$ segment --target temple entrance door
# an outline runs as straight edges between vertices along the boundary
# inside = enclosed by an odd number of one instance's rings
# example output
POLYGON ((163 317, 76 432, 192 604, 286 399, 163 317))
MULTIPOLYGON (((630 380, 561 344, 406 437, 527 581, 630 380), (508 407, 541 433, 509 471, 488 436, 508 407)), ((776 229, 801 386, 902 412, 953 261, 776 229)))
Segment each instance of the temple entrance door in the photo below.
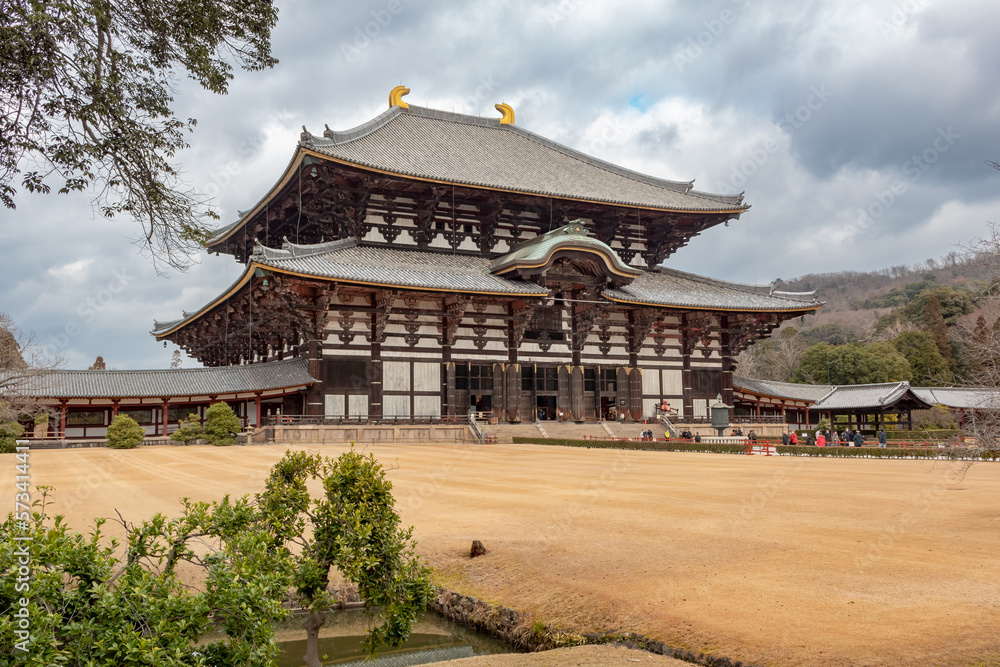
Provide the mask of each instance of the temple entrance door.
POLYGON ((536 419, 543 420, 558 420, 559 372, 558 367, 550 367, 536 366, 535 371, 535 397, 536 419))
POLYGON ((616 417, 616 413, 614 413, 615 401, 614 397, 602 396, 600 400, 600 414, 603 419, 608 420, 612 420, 616 417))
POLYGON ((548 396, 538 395, 536 401, 536 419, 540 421, 551 420, 557 419, 557 397, 553 395, 548 396))
POLYGON ((472 412, 492 412, 493 408, 492 395, 471 395, 470 405, 472 412))

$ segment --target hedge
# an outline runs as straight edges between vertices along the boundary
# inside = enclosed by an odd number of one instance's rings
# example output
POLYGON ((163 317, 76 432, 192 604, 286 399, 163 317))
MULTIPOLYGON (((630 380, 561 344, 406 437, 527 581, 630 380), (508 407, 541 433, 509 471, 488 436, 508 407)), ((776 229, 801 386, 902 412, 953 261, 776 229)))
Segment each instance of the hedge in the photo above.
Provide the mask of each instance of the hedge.
MULTIPOLYGON (((859 448, 842 446, 838 447, 788 446, 776 445, 775 449, 778 455, 801 456, 912 459, 949 459, 1000 460, 1000 451, 976 451, 971 449, 955 447, 916 447, 900 448, 869 446, 859 448)), ((655 451, 670 451, 739 454, 745 454, 747 447, 743 444, 692 443, 673 441, 629 441, 556 439, 512 437, 513 444, 533 444, 559 446, 655 451)))

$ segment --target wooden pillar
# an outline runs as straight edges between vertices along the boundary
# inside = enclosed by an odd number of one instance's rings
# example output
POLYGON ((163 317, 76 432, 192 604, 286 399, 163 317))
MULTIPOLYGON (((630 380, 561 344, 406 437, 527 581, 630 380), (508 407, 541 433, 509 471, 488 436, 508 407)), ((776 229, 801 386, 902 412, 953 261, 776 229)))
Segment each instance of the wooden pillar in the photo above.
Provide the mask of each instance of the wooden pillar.
POLYGON ((305 403, 303 411, 304 415, 322 416, 325 412, 324 394, 325 380, 325 365, 323 361, 321 340, 314 339, 306 341, 306 352, 309 375, 318 380, 305 391, 305 403))
POLYGON ((513 363, 507 366, 506 373, 506 386, 505 390, 506 412, 507 421, 514 423, 522 421, 520 408, 522 391, 521 388, 521 364, 513 363))
POLYGON ((907 430, 912 430, 912 411, 911 409, 907 409, 907 430))
POLYGON ((594 402, 595 416, 600 422, 604 417, 601 408, 601 403, 602 395, 601 391, 602 375, 602 368, 600 364, 594 366, 595 381, 594 388, 594 402))
POLYGON ((443 388, 445 403, 442 410, 443 414, 453 416, 457 414, 456 397, 456 367, 455 362, 450 361, 450 345, 447 349, 449 360, 444 363, 443 367, 444 371, 443 384, 443 388))
POLYGON ((685 351, 682 357, 682 386, 683 396, 682 401, 684 417, 689 418, 693 417, 693 374, 691 366, 691 354, 685 351))
MULTIPOLYGON (((629 374, 630 368, 622 367, 616 368, 616 383, 617 387, 616 406, 616 411, 617 415, 625 414, 627 420, 629 417, 629 374)), ((619 421, 622 421, 619 415, 619 421)))
POLYGON ((60 439, 65 440, 66 438, 66 426, 68 406, 68 401, 65 399, 61 399, 60 413, 60 424, 59 435, 60 439))
POLYGON ((724 404, 731 406, 729 410, 730 421, 732 421, 735 415, 733 375, 733 358, 731 346, 731 335, 729 331, 729 317, 725 315, 720 317, 720 349, 722 369, 722 400, 724 404))
POLYGON ((513 302, 508 304, 507 344, 508 348, 508 364, 518 364, 518 352, 516 340, 516 323, 514 319, 515 313, 513 302))
POLYGON ((558 418, 562 421, 568 420, 572 416, 573 410, 573 388, 570 374, 573 367, 565 365, 560 365, 557 370, 558 383, 557 404, 556 408, 558 418))
POLYGON ((112 399, 112 422, 117 415, 118 415, 120 399, 112 399))
POLYGON ((570 370, 572 418, 576 421, 581 422, 585 420, 586 414, 585 406, 584 379, 584 368, 579 365, 574 365, 570 370))
POLYGON ((255 422, 255 427, 260 428, 263 422, 262 417, 262 413, 261 392, 255 392, 255 411, 256 415, 255 422))
MULTIPOLYGON (((378 421, 382 419, 384 414, 383 407, 383 362, 381 358, 381 346, 377 323, 378 313, 374 312, 371 315, 371 359, 369 389, 369 418, 378 421)), ((372 301, 373 307, 378 308, 377 300, 373 295, 372 301)), ((325 403, 322 411, 325 415, 325 403)))
POLYGON ((492 411, 494 418, 498 421, 505 420, 506 390, 505 373, 505 364, 493 363, 493 383, 492 406, 492 411))
POLYGON ((162 413, 163 411, 162 420, 162 434, 165 438, 168 434, 168 412, 169 398, 162 398, 162 413))
MULTIPOLYGON (((578 367, 581 363, 582 350, 588 334, 577 331, 580 326, 580 318, 577 311, 580 306, 577 304, 573 304, 570 309, 571 321, 570 347, 571 351, 571 362, 573 367, 578 367)), ((579 291, 573 292, 573 299, 578 301, 581 297, 579 291)))
POLYGON ((636 328, 636 309, 629 309, 627 313, 628 321, 628 344, 629 360, 628 364, 630 368, 636 368, 638 365, 638 350, 641 346, 641 342, 636 342, 637 335, 636 328))

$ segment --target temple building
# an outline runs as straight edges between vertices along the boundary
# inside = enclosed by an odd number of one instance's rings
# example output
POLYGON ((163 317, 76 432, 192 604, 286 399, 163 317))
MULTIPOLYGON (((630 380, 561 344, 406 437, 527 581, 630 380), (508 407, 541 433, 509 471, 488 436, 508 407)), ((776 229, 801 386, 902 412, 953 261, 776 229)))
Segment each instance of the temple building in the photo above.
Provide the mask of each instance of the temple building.
POLYGON ((500 119, 464 115, 408 105, 401 86, 391 92, 389 110, 357 128, 314 135, 305 130, 284 173, 261 199, 208 241, 208 251, 231 255, 245 267, 238 279, 209 303, 177 320, 155 323, 154 337, 174 343, 208 367, 263 366, 292 359, 303 360, 313 383, 302 391, 301 414, 337 419, 398 420, 486 413, 499 421, 621 419, 640 420, 653 416, 664 400, 682 417, 703 417, 718 394, 733 406, 734 356, 785 321, 819 309, 815 293, 793 293, 720 281, 671 269, 662 264, 700 232, 738 217, 749 209, 740 196, 707 194, 693 189, 693 183, 662 180, 606 163, 520 128, 509 105, 497 105, 500 119))

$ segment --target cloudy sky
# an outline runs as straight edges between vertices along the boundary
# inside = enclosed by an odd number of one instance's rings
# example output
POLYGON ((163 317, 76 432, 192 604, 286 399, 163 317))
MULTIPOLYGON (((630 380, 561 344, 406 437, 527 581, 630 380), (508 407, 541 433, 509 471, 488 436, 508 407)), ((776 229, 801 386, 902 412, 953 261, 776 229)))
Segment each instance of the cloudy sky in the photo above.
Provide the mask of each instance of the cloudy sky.
MULTIPOLYGON (((255 202, 280 174, 294 150, 302 124, 314 131, 351 128, 386 110, 388 90, 401 83, 411 88, 408 103, 494 117, 497 101, 513 105, 518 125, 595 156, 659 177, 695 181, 697 189, 727 193, 744 191, 752 208, 741 220, 705 233, 668 261, 671 267, 729 280, 760 284, 813 272, 874 269, 939 257, 984 232, 988 220, 1000 220, 1000 175, 983 162, 1000 158, 1000 39, 1000 4, 983 0, 795 0, 717 0, 705 2, 562 0, 308 2, 282 0, 273 45, 280 64, 270 71, 238 74, 227 97, 213 96, 188 83, 180 84, 175 111, 199 120, 190 148, 178 158, 190 181, 214 197, 224 223, 255 202)), ((17 211, 0 210, 0 308, 64 358, 65 368, 84 368, 101 354, 113 368, 164 368, 173 352, 148 335, 154 317, 166 321, 203 305, 240 273, 233 258, 202 255, 188 272, 159 275, 133 242, 136 229, 126 221, 96 218, 87 195, 19 195, 17 211)))

